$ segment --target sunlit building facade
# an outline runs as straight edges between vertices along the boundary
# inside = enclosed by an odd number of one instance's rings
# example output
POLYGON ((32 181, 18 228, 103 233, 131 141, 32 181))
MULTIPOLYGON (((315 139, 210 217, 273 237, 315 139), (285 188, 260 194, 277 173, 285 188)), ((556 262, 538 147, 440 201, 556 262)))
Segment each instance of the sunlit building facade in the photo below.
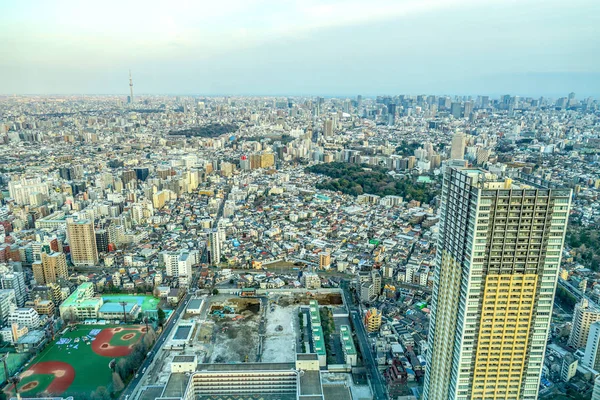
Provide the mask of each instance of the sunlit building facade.
POLYGON ((554 188, 550 183, 534 178, 500 179, 486 171, 466 168, 447 168, 444 175, 436 266, 432 300, 428 353, 423 400, 448 399, 502 399, 533 400, 537 397, 571 198, 571 189, 554 188))

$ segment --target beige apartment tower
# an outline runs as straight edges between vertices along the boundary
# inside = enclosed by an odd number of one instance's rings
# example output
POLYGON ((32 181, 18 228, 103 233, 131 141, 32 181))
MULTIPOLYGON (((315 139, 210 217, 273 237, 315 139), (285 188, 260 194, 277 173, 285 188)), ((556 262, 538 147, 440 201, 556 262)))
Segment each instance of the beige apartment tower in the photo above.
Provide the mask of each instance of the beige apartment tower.
POLYGON ((329 252, 323 252, 319 253, 319 268, 322 269, 329 269, 331 265, 331 257, 329 252))
POLYGON ((587 342, 591 324, 597 321, 600 321, 600 309, 595 304, 591 304, 588 299, 583 299, 578 303, 576 304, 573 315, 573 323, 571 332, 569 337, 568 344, 577 349, 585 347, 587 342))
POLYGON ((378 331, 381 326, 382 322, 382 312, 375 308, 371 308, 365 313, 364 320, 364 324, 368 332, 373 332, 378 331))
POLYGON ((71 252, 71 259, 74 265, 79 266, 95 266, 98 262, 98 257, 95 233, 93 222, 89 220, 79 220, 75 221, 70 218, 67 222, 67 231, 71 252))
POLYGON ((465 152, 466 136, 462 133, 458 132, 453 135, 451 146, 451 152, 450 159, 464 159, 465 152))
POLYGON ((50 254, 43 252, 41 254, 42 261, 33 264, 33 270, 34 278, 38 284, 43 285, 57 282, 57 278, 68 278, 68 272, 65 254, 64 253, 54 252, 50 254))
POLYGON ((429 346, 423 396, 423 400, 536 400, 538 392, 571 198, 571 190, 556 187, 550 183, 537 178, 524 176, 500 179, 485 170, 449 167, 444 173, 439 232, 428 341, 429 346))

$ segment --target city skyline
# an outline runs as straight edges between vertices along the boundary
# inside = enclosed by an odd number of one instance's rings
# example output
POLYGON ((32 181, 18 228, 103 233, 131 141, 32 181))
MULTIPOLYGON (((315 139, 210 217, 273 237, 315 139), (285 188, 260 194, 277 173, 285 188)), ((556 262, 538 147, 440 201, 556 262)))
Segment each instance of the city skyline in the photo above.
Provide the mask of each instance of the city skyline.
MULTIPOLYGON (((15 364, 12 380, 25 398, 48 393, 80 399, 91 398, 152 399, 228 396, 267 397, 289 400, 312 397, 328 400, 380 399, 435 400, 493 399, 553 400, 573 387, 583 394, 600 393, 600 381, 592 382, 598 368, 600 280, 600 172, 599 101, 570 91, 558 99, 503 96, 454 97, 427 95, 335 98, 313 97, 237 97, 138 96, 137 75, 132 69, 133 105, 124 96, 0 96, 0 332, 6 345, 16 349, 6 361, 15 364), (106 368, 107 357, 115 358, 116 370, 106 368), (62 320, 72 327, 66 330, 53 322, 62 320), (15 363, 15 353, 30 353, 15 363)), ((12 382, 3 391, 15 392, 12 382)))
POLYGON ((312 399, 327 400, 600 400, 600 0, 219 0, 106 0, 102 2, 22 0, 0 3, 0 267, 0 342, 3 351, 0 398, 76 400, 312 399))
MULTIPOLYGON (((355 100, 359 97, 363 100, 374 100, 382 98, 398 99, 402 97, 406 98, 429 97, 455 99, 459 101, 473 101, 485 97, 490 101, 501 100, 507 96, 511 98, 543 100, 553 104, 556 100, 574 95, 577 100, 597 100, 600 96, 581 96, 574 91, 558 93, 554 96, 533 95, 527 96, 522 96, 513 93, 489 94, 481 93, 469 94, 447 93, 438 94, 434 93, 382 93, 365 95, 360 93, 355 94, 341 95, 304 94, 305 95, 287 94, 244 95, 238 94, 229 94, 225 93, 219 94, 185 93, 135 93, 134 103, 138 103, 140 99, 149 100, 160 98, 179 98, 218 99, 223 98, 242 99, 251 98, 280 99, 284 98, 305 100, 322 98, 332 100, 355 100)), ((0 94, 0 99, 20 98, 31 100, 36 98, 43 99, 79 99, 83 100, 96 98, 101 99, 118 98, 127 103, 130 96, 128 93, 118 93, 62 94, 18 94, 0 94)))
POLYGON ((392 2, 381 0, 374 3, 352 2, 307 2, 283 7, 271 1, 253 2, 230 1, 219 5, 184 3, 177 8, 161 6, 143 7, 137 2, 111 3, 101 8, 69 2, 50 4, 24 2, 4 7, 0 47, 9 57, 0 63, 0 85, 2 94, 127 94, 127 70, 132 69, 137 94, 287 95, 370 96, 389 93, 474 94, 498 95, 508 93, 524 96, 557 96, 573 91, 584 97, 600 95, 600 76, 598 48, 600 4, 581 0, 569 5, 556 1, 545 2, 533 1, 505 4, 481 4, 469 1, 392 2))

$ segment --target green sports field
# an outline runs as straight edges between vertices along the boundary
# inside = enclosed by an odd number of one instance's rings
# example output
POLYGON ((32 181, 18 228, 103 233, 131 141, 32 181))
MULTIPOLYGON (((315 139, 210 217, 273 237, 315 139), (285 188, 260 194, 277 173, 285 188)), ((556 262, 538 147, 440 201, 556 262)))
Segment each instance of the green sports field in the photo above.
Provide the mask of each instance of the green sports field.
POLYGON ((137 343, 141 338, 143 334, 141 331, 133 331, 135 332, 124 331, 128 333, 114 335, 110 340, 109 344, 113 346, 128 346, 133 342, 137 343), (123 339, 123 335, 133 335, 131 338, 123 339))
POLYGON ((123 301, 130 303, 136 303, 141 306, 143 312, 155 310, 159 304, 160 300, 152 296, 146 295, 118 295, 106 294, 102 296, 104 302, 117 303, 123 301))
POLYGON ((51 343, 30 363, 29 368, 21 374, 22 381, 19 385, 20 391, 25 397, 33 397, 40 393, 46 393, 58 395, 75 395, 79 393, 90 393, 100 386, 108 387, 112 382, 112 377, 109 365, 110 360, 127 355, 131 349, 142 337, 144 327, 136 325, 80 325, 73 331, 68 331, 51 343), (97 339, 85 341, 81 338, 88 336, 97 339), (79 341, 75 342, 76 337, 79 341))

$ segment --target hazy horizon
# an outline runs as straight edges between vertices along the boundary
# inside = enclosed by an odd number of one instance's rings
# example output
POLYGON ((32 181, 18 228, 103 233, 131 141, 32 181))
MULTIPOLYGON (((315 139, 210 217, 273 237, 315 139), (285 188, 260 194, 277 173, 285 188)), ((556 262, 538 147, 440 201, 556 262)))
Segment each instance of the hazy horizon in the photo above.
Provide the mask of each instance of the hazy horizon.
POLYGON ((562 97, 573 91, 580 99, 590 96, 600 98, 600 1, 576 0, 571 2, 530 0, 493 3, 470 0, 390 1, 327 0, 283 3, 272 0, 226 0, 218 3, 183 1, 175 5, 138 1, 124 2, 82 3, 69 0, 49 3, 28 0, 0 6, 0 48, 4 56, 0 61, 0 93, 4 95, 129 95, 128 70, 133 70, 134 94, 221 96, 313 96, 344 97, 407 94, 488 95, 492 97, 509 94, 525 97, 562 97))

